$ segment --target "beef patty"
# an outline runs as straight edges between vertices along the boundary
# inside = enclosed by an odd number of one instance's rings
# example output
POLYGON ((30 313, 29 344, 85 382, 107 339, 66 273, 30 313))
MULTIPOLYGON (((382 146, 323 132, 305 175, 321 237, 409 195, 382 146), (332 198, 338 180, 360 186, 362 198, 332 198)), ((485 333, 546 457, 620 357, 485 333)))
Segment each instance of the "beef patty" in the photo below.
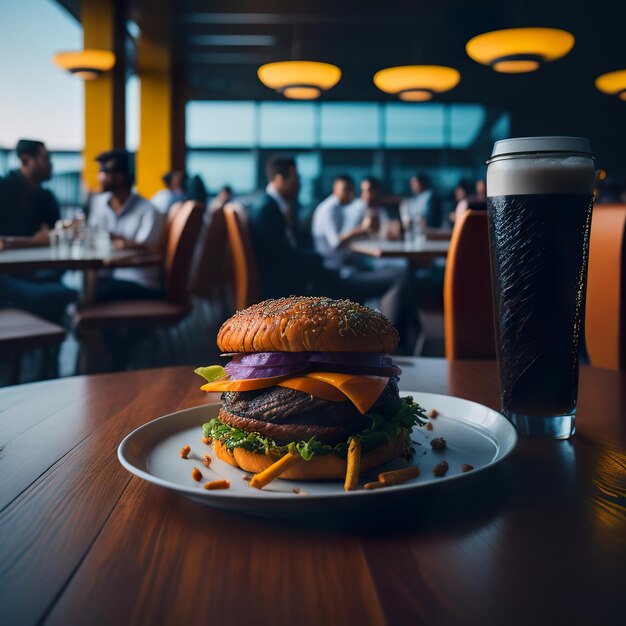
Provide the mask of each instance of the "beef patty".
MULTIPOLYGON (((313 436, 323 443, 333 445, 345 440, 351 435, 358 433, 371 424, 370 419, 363 416, 350 401, 334 402, 316 397, 296 390, 284 387, 273 387, 259 390, 244 392, 225 392, 222 396, 222 407, 218 419, 231 426, 249 432, 256 432, 274 439, 279 443, 306 440, 313 436)), ((399 402, 397 379, 392 378, 378 400, 369 411, 373 413, 388 414, 397 410, 399 402)))

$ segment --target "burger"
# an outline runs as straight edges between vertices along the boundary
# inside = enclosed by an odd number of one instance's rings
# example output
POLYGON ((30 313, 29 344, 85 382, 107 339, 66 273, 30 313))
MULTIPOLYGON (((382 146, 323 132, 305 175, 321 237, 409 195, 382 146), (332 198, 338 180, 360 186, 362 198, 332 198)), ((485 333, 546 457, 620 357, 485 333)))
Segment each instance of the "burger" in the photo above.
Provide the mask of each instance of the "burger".
POLYGON ((297 453, 303 461, 288 468, 279 478, 305 480, 342 480, 346 474, 348 447, 352 439, 359 441, 361 453, 360 470, 367 470, 408 454, 412 427, 427 422, 423 410, 408 397, 399 397, 398 382, 401 370, 389 355, 398 345, 398 332, 381 313, 347 300, 294 296, 287 298, 263 301, 237 313, 221 326, 217 339, 218 348, 231 360, 223 367, 214 365, 195 370, 208 381, 201 389, 208 392, 222 392, 218 416, 203 425, 204 436, 220 459, 247 472, 259 473, 288 453, 297 453))

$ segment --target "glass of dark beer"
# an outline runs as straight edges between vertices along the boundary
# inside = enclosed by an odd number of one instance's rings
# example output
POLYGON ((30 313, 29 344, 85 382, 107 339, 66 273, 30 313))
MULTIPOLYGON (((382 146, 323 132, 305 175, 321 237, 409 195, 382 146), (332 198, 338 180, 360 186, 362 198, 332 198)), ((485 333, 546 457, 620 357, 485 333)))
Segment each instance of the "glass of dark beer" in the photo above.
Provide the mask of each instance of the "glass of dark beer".
POLYGON ((502 410, 522 435, 561 439, 568 438, 574 433, 578 386, 578 364, 579 342, 584 316, 587 267, 595 172, 589 144, 586 139, 573 137, 529 137, 497 141, 487 166, 487 198, 498 359, 500 373, 502 410))

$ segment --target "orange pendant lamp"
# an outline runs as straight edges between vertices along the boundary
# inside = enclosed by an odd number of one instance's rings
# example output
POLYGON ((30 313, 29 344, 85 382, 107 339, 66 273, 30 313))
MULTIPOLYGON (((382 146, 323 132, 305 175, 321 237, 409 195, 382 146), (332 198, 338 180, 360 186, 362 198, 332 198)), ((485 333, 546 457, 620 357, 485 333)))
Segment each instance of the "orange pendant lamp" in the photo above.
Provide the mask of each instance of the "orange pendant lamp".
POLYGON ((595 85, 598 90, 609 95, 617 95, 621 100, 626 101, 626 69, 610 72, 602 75, 597 78, 595 82, 595 85))
POLYGON ((446 92, 457 86, 461 78, 459 71, 450 67, 434 65, 408 65, 387 68, 379 71, 373 76, 373 81, 377 88, 386 93, 398 96, 400 100, 411 102, 420 102, 427 101, 433 98, 434 94, 446 92))
POLYGON ((311 100, 319 98, 323 92, 329 90, 338 83, 342 75, 341 70, 334 65, 327 63, 299 60, 301 61, 284 61, 265 64, 259 67, 257 74, 260 81, 269 88, 277 91, 288 99, 311 100))
POLYGON ((478 63, 492 67, 495 71, 505 73, 525 73, 535 71, 544 63, 553 61, 563 57, 569 53, 574 45, 575 39, 571 33, 560 29, 550 28, 512 28, 484 33, 473 38, 466 44, 466 51, 469 57, 478 63))
POLYGON ((85 50, 60 52, 54 55, 53 61, 59 68, 63 69, 84 80, 92 80, 97 78, 114 67, 116 59, 114 53, 108 50, 86 49, 85 50))

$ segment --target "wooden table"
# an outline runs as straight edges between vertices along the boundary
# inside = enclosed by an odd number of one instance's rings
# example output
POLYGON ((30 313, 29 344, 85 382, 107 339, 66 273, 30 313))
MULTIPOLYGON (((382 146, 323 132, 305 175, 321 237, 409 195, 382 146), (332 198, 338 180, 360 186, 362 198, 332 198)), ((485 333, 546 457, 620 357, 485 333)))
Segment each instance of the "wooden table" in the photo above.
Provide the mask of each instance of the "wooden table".
MULTIPOLYGON (((121 439, 135 427, 160 415, 208 401, 190 367, 62 379, 1 389, 0 397, 0 624, 159 624, 278 625, 555 624, 622 624, 626 613, 626 376, 621 373, 583 367, 577 436, 568 441, 522 440, 511 457, 493 470, 386 505, 336 517, 328 512, 301 520, 262 519, 212 509, 131 476, 118 462, 115 451, 121 439)), ((460 362, 451 364, 435 359, 402 359, 403 388, 453 394, 498 407, 496 366, 490 362, 460 362)))
POLYGON ((85 251, 60 254, 49 247, 29 247, 31 248, 8 249, 0 251, 0 272, 11 272, 32 271, 44 269, 53 270, 78 270, 103 269, 117 267, 152 265, 162 262, 162 256, 138 250, 114 250, 104 253, 93 251, 85 251))
POLYGON ((357 241, 350 244, 350 249, 355 252, 378 258, 405 258, 414 267, 422 265, 438 257, 447 257, 450 241, 433 241, 427 240, 419 242, 395 241, 357 241))
POLYGON ((157 265, 161 264, 163 260, 160 255, 136 249, 120 250, 111 250, 107 252, 101 252, 89 250, 72 251, 62 254, 48 246, 40 247, 19 248, 0 250, 0 272, 27 272, 39 270, 84 270, 84 276, 81 300, 82 304, 90 304, 95 298, 98 270, 125 267, 137 267, 157 265))

